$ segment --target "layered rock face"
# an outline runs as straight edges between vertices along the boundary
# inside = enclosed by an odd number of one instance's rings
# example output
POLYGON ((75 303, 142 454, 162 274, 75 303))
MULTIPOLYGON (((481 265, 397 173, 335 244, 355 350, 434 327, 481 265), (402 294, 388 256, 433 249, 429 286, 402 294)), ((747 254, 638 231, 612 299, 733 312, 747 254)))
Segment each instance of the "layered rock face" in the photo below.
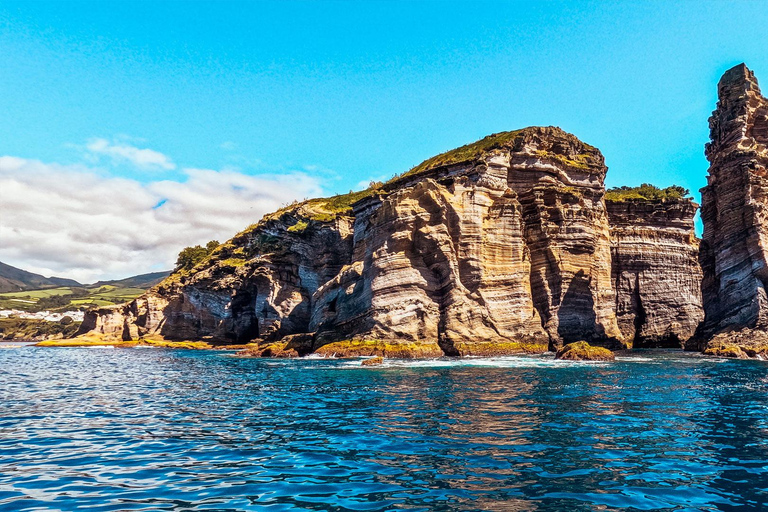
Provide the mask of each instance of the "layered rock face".
POLYGON ((701 295, 702 272, 698 262, 699 242, 694 233, 694 216, 698 206, 690 199, 657 201, 642 199, 633 199, 624 201, 606 201, 611 232, 612 273, 616 295, 616 311, 619 327, 625 339, 635 347, 680 347, 692 337, 704 316, 701 295))
POLYGON ((700 259, 704 274, 702 289, 706 318, 695 338, 702 349, 713 335, 749 328, 758 333, 768 330, 768 296, 765 290, 768 277, 768 182, 766 176, 768 165, 768 103, 761 93, 753 73, 742 64, 727 71, 718 84, 718 104, 709 121, 711 142, 706 146, 706 155, 710 163, 708 183, 702 190, 702 217, 704 228, 700 259))
POLYGON ((387 341, 436 344, 447 355, 507 353, 527 348, 541 351, 566 341, 586 339, 620 345, 620 333, 615 319, 610 270, 609 230, 603 199, 605 168, 600 152, 557 128, 532 128, 515 133, 497 147, 481 153, 475 160, 440 167, 438 172, 403 177, 387 197, 375 196, 355 206, 354 262, 335 279, 320 290, 311 327, 322 341, 362 336, 387 341))
POLYGON ((364 192, 308 201, 277 211, 223 245, 191 270, 177 270, 165 282, 128 305, 89 311, 80 333, 126 340, 152 337, 232 343, 258 342, 252 353, 267 355, 300 355, 308 353, 410 357, 450 355, 487 355, 547 351, 578 340, 618 349, 635 343, 662 344, 687 338, 701 315, 696 298, 698 273, 692 232, 693 202, 612 206, 606 210, 604 181, 606 170, 601 152, 559 129, 547 126, 497 134, 430 159, 398 178, 364 192))

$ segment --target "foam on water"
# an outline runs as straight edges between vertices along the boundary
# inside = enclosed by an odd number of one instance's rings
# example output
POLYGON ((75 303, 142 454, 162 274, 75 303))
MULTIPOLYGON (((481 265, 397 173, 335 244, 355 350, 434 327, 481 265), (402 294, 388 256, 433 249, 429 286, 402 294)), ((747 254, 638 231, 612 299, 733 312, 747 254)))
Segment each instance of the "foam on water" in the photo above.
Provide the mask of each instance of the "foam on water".
MULTIPOLYGON (((562 367, 583 365, 598 366, 603 366, 610 363, 603 362, 555 360, 553 356, 519 356, 485 357, 446 358, 428 359, 393 359, 385 358, 382 364, 365 367, 369 369, 386 368, 458 368, 467 367, 490 368, 533 368, 562 367)), ((361 360, 344 360, 342 367, 356 367, 361 366, 361 360)))

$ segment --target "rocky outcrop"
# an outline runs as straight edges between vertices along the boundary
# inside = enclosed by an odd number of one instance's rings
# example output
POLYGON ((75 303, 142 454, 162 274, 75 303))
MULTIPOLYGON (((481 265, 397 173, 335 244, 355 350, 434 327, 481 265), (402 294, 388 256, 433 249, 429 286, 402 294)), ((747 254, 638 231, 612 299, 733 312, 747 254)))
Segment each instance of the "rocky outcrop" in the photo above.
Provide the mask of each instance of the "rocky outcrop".
POLYGON ((702 272, 698 262, 699 242, 694 233, 694 217, 698 205, 686 198, 662 200, 635 199, 611 200, 610 195, 606 202, 611 231, 612 276, 616 295, 616 313, 619 327, 625 340, 635 347, 680 347, 692 337, 704 316, 701 297, 702 272))
POLYGON ((615 359, 613 352, 603 347, 598 347, 592 346, 585 342, 581 341, 568 344, 559 349, 555 355, 555 359, 577 361, 614 361, 615 359))
POLYGON ((707 341, 703 348, 703 354, 721 357, 740 358, 752 358, 764 360, 768 359, 768 334, 765 330, 759 329, 742 328, 730 330, 717 334, 707 341))
POLYGON ((249 343, 248 354, 292 358, 312 352, 332 356, 433 357, 443 355, 489 355, 544 352, 578 340, 617 349, 636 343, 661 344, 687 337, 701 315, 696 298, 695 239, 690 231, 695 205, 689 201, 615 205, 606 210, 604 180, 607 168, 599 151, 558 128, 537 127, 497 134, 433 158, 389 182, 358 193, 306 201, 271 214, 221 246, 192 269, 179 269, 147 294, 124 306, 89 311, 80 333, 126 340, 153 337, 168 340, 202 340, 212 343, 249 343))
POLYGON ((702 190, 702 219, 704 227, 700 258, 704 275, 702 284, 703 302, 706 316, 690 348, 707 348, 707 344, 713 336, 719 335, 719 344, 726 337, 736 337, 741 330, 746 328, 761 332, 768 330, 768 296, 765 291, 768 280, 768 164, 768 103, 761 93, 753 73, 742 64, 727 71, 718 84, 718 104, 709 121, 711 142, 706 146, 706 155, 710 163, 708 183, 702 190))

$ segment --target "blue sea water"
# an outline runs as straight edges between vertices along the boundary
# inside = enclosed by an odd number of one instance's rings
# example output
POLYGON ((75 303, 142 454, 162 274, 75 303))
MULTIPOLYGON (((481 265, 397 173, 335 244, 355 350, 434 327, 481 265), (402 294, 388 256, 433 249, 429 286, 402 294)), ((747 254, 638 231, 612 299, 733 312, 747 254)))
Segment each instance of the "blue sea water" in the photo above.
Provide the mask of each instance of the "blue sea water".
POLYGON ((50 349, 26 347, 0 350, 0 510, 447 510, 758 510, 768 505, 768 362, 713 359, 679 352, 635 352, 612 363, 555 362, 550 356, 389 362, 382 367, 360 367, 360 360, 280 360, 236 358, 225 352, 152 349, 50 349))

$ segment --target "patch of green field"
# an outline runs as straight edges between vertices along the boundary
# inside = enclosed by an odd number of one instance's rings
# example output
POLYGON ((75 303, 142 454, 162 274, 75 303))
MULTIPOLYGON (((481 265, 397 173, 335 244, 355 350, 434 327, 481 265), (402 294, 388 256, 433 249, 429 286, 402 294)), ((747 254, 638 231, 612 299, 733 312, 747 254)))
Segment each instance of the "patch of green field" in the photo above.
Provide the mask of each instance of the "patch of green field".
POLYGON ((125 288, 112 285, 102 285, 94 288, 80 287, 64 287, 41 290, 1 293, 0 298, 0 309, 16 309, 33 312, 45 310, 56 311, 64 311, 72 309, 83 309, 94 306, 106 306, 128 302, 143 294, 145 290, 141 288, 125 288))
POLYGON ((62 295, 71 295, 73 292, 71 287, 61 287, 59 288, 55 288, 39 290, 12 292, 8 292, 0 294, 0 298, 15 298, 33 300, 38 300, 41 298, 62 295))
POLYGON ((125 288, 111 287, 103 286, 89 294, 89 297, 100 298, 107 300, 112 299, 121 299, 128 298, 132 299, 139 296, 145 292, 145 289, 135 288, 125 288))
POLYGON ((126 301, 121 301, 117 302, 109 300, 99 299, 93 298, 95 299, 76 299, 71 301, 70 304, 75 307, 79 308, 83 306, 87 307, 96 306, 109 306, 115 304, 121 303, 126 301))

